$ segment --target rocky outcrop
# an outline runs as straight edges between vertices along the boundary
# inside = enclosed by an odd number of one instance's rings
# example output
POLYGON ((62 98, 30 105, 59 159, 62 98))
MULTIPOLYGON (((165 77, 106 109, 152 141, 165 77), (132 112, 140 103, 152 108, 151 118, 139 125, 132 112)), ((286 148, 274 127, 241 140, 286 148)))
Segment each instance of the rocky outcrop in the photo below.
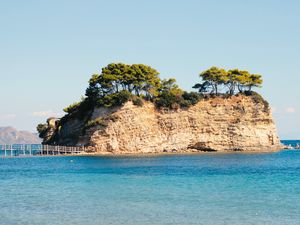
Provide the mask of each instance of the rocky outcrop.
MULTIPOLYGON (((187 109, 172 110, 157 110, 152 102, 144 102, 143 106, 136 106, 130 101, 118 108, 109 109, 105 108, 99 108, 95 109, 89 121, 102 121, 99 123, 91 123, 93 126, 86 128, 84 134, 78 137, 76 144, 94 146, 98 153, 112 153, 114 154, 141 153, 179 152, 198 151, 274 151, 282 148, 277 133, 270 110, 263 103, 254 101, 252 97, 240 96, 235 96, 227 99, 221 98, 212 98, 201 101, 195 105, 187 109)), ((64 133, 61 137, 69 135, 84 124, 77 119, 67 121, 64 127, 64 133)))
POLYGON ((58 133, 59 123, 60 119, 52 117, 51 117, 47 119, 47 124, 42 124, 43 127, 40 132, 40 137, 44 139, 43 140, 42 144, 53 144, 53 145, 57 144, 56 142, 57 136, 58 138, 58 133))

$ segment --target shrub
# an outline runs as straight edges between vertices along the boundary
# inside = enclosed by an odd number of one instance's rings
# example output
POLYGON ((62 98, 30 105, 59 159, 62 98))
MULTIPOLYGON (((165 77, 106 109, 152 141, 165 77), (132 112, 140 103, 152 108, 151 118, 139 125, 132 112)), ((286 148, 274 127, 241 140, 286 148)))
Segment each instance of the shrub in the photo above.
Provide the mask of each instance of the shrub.
POLYGON ((254 102, 258 104, 260 103, 264 105, 264 110, 267 111, 269 110, 269 104, 259 93, 252 91, 246 91, 243 93, 247 96, 251 96, 254 102))
POLYGON ((88 114, 92 111, 95 106, 95 103, 89 99, 87 97, 80 102, 74 103, 71 105, 65 108, 64 111, 68 114, 61 119, 61 123, 62 125, 67 118, 72 118, 76 117, 80 119, 81 119, 85 118, 87 114, 88 114))
POLYGON ((68 113, 72 113, 79 109, 79 108, 82 103, 83 102, 76 102, 72 104, 63 109, 64 112, 68 113))
POLYGON ((184 100, 188 101, 191 104, 189 105, 194 105, 198 103, 203 97, 204 96, 200 94, 195 92, 184 92, 182 96, 184 100))
POLYGON ((133 97, 132 101, 134 105, 142 107, 144 103, 143 104, 143 100, 139 97, 135 96, 136 97, 133 97))
POLYGON ((36 130, 37 128, 38 134, 39 132, 39 137, 41 138, 45 138, 44 137, 48 129, 48 125, 46 124, 38 124, 36 130))
POLYGON ((192 93, 184 92, 181 96, 181 94, 176 95, 166 91, 167 92, 162 92, 155 100, 156 107, 161 108, 177 109, 180 108, 188 108, 193 105, 197 104, 202 98, 204 98, 202 94, 194 93, 196 92, 190 92, 192 93))
POLYGON ((122 105, 131 99, 132 95, 129 91, 123 90, 121 92, 110 94, 103 97, 99 99, 97 103, 98 103, 99 106, 110 107, 116 106, 120 106, 122 105))
POLYGON ((189 108, 192 104, 191 105, 190 101, 186 100, 182 98, 181 98, 178 104, 179 104, 180 108, 189 108))
POLYGON ((120 91, 122 92, 116 93, 115 100, 115 105, 121 106, 122 105, 131 99, 132 95, 129 91, 125 90, 120 91))
POLYGON ((110 95, 105 96, 97 100, 97 106, 103 106, 108 108, 109 107, 113 106, 112 99, 113 101, 113 97, 112 95, 114 94, 110 94, 110 95))
POLYGON ((91 120, 87 121, 83 128, 83 132, 84 132, 88 129, 95 126, 101 126, 102 128, 107 127, 107 126, 110 120, 111 121, 116 122, 118 120, 118 116, 117 116, 113 114, 112 114, 110 115, 109 115, 105 117, 99 117, 93 120, 91 120))
POLYGON ((93 127, 99 125, 104 127, 107 126, 107 121, 106 121, 101 117, 97 118, 93 120, 89 120, 85 125, 86 130, 87 129, 91 127, 93 127))
POLYGON ((156 107, 161 108, 178 109, 180 107, 180 103, 181 103, 183 99, 181 95, 175 95, 169 92, 162 92, 155 100, 156 107))

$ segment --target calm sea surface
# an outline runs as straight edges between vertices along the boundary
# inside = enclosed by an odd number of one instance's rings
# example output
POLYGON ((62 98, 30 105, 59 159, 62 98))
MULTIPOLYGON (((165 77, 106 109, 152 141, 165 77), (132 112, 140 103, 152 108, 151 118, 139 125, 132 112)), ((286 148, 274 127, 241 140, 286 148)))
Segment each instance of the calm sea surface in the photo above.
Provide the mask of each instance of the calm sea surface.
POLYGON ((289 224, 300 224, 300 150, 286 150, 281 152, 262 154, 217 154, 145 157, 55 157, 9 158, 0 158, 0 224, 6 225, 77 224, 83 225, 108 224, 228 224, 276 224, 280 225, 289 224))

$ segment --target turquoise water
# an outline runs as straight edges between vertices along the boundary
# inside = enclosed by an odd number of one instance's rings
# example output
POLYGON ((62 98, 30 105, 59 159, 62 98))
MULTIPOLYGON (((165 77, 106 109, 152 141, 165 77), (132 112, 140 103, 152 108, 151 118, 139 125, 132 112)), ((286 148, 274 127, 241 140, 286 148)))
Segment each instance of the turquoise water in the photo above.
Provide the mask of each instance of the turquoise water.
POLYGON ((8 225, 61 224, 169 224, 277 224, 300 224, 300 151, 293 151, 289 150, 275 153, 261 154, 231 154, 179 155, 152 157, 47 157, 19 158, 0 158, 0 224, 8 225))

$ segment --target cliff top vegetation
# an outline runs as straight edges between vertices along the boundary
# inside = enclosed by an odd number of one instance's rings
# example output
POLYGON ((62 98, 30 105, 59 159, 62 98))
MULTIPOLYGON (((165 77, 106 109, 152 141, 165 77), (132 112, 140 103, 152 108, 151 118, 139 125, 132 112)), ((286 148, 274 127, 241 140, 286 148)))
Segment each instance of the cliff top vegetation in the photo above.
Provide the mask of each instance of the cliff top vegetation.
POLYGON ((210 96, 221 95, 233 95, 237 93, 250 93, 254 87, 261 87, 263 81, 260 75, 237 69, 227 70, 217 67, 213 67, 199 74, 202 82, 194 84, 193 88, 197 89, 198 93, 192 92, 188 93, 179 88, 174 78, 161 80, 159 77, 159 72, 149 66, 141 64, 137 64, 129 65, 121 63, 112 63, 101 69, 103 71, 99 74, 93 74, 89 81, 89 85, 86 90, 85 97, 81 102, 75 103, 63 109, 67 113, 71 113, 77 110, 84 102, 88 102, 93 106, 100 106, 109 107, 122 104, 130 99, 135 99, 140 98, 155 102, 158 107, 170 107, 171 105, 165 105, 166 100, 177 99, 178 103, 182 100, 189 100, 185 103, 195 103, 195 99, 204 95, 210 96))

